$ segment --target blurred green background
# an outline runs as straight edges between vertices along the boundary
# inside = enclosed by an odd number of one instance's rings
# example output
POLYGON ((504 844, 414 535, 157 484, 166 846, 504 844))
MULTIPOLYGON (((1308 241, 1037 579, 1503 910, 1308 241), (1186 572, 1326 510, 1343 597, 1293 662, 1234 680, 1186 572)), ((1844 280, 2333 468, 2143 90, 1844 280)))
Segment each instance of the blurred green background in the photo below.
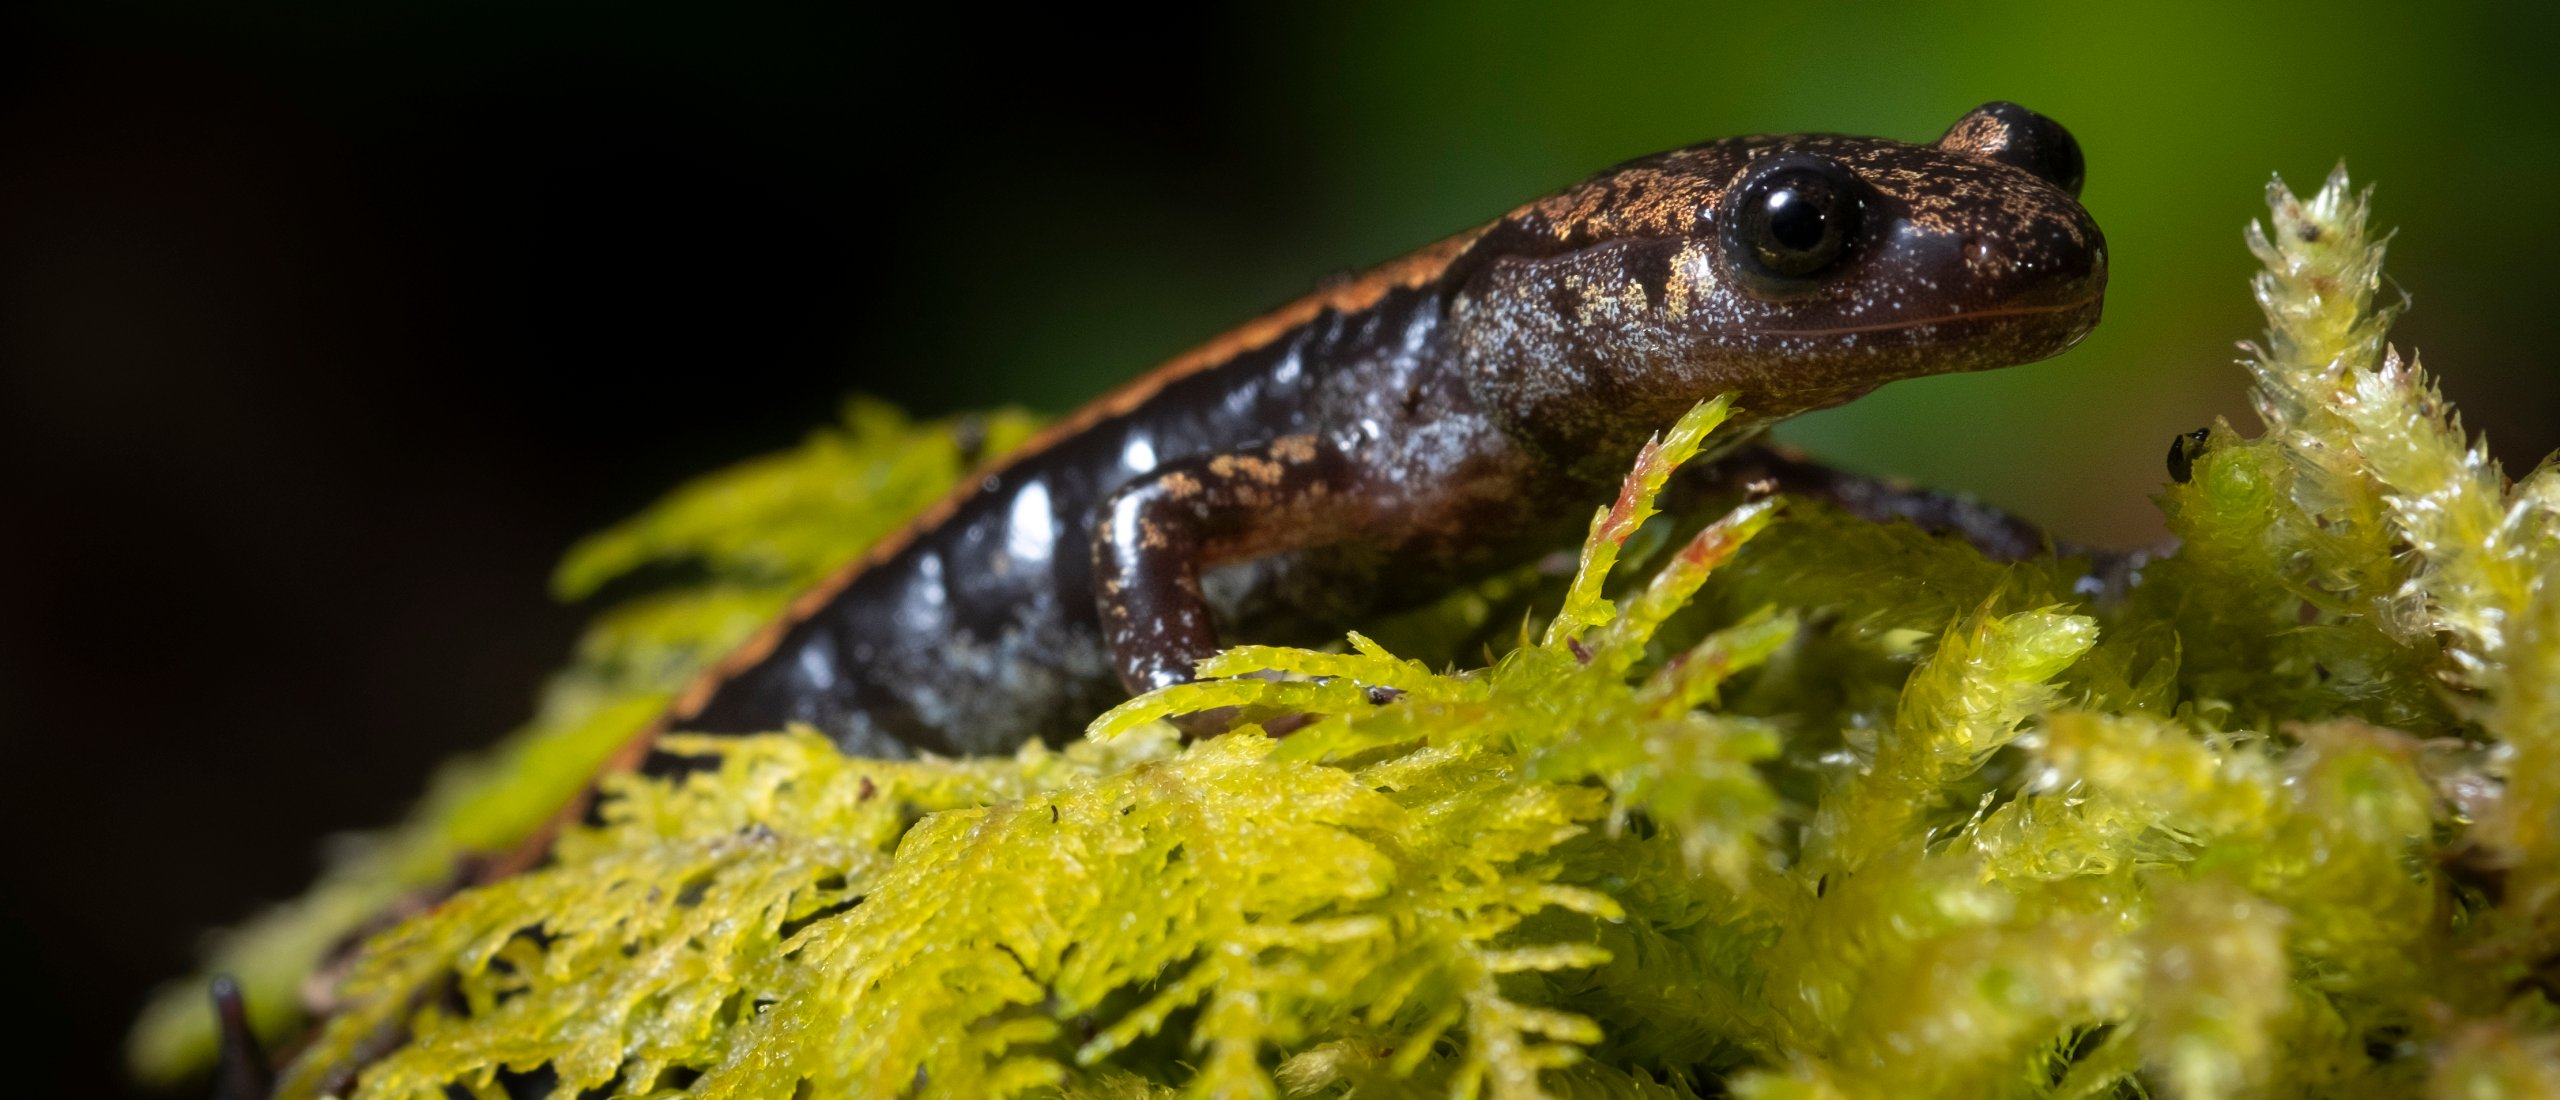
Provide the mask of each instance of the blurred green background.
POLYGON ((0 879, 0 979, 49 1013, 7 1030, 18 1092, 93 1095, 143 989, 184 966, 195 934, 307 882, 319 836, 392 819, 435 762, 517 723, 583 614, 548 602, 542 579, 562 548, 692 473, 792 442, 857 389, 931 413, 1011 402, 1058 412, 1336 272, 1381 261, 1623 158, 1730 133, 1822 129, 1928 140, 1975 103, 2011 98, 2069 124, 2087 150, 2089 204, 2113 245, 2109 317, 2080 350, 2043 365, 1897 385, 1786 433, 1845 464, 1975 492, 2085 542, 2149 542, 2168 437, 2246 408, 2233 344, 2258 332, 2240 235, 2271 172, 2308 189, 2342 156, 2401 233, 2390 271, 2417 304, 2400 330, 2512 467, 2560 445, 2560 309, 2553 306, 2560 93, 2549 55, 2560 17, 2528 4, 1531 4, 1426 0, 1134 10, 457 1, 431 4, 38 0, 0 10, 0 560, 0 747, 26 781, 0 807, 12 865, 0 879))

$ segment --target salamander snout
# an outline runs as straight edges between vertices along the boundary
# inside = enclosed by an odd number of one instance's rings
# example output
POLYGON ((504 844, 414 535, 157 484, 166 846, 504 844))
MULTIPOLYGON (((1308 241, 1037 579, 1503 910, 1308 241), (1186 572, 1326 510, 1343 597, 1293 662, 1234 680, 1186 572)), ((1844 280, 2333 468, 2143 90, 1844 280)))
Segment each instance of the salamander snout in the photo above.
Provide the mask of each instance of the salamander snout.
POLYGON ((1917 234, 1893 245, 1910 253, 1908 258, 1921 280, 1945 297, 1948 313, 2000 315, 2098 306, 2107 280, 2108 256, 2104 237, 2092 219, 2075 203, 2019 201, 2009 216, 1985 218, 1955 234, 1944 236, 1917 234))
POLYGON ((2107 252, 2102 232, 2077 200, 2086 177, 2085 159, 2075 138, 2060 123, 2011 102, 1997 101, 1974 109, 1958 120, 1934 146, 1938 150, 2016 170, 2046 186, 1995 170, 1981 182, 1991 201, 1977 203, 1970 217, 1959 219, 1961 247, 1951 262, 1962 270, 1949 288, 1960 306, 1974 310, 2028 311, 2088 306, 2087 324, 2093 324, 2107 274, 2107 252))
POLYGON ((2006 179, 1990 176, 1998 196, 1965 221, 1959 254, 1945 261, 1954 277, 1943 281, 1951 310, 1998 322, 2002 338, 1990 341, 1988 361, 1970 366, 1995 366, 2058 355, 2087 335, 2099 321, 2108 271, 2108 251, 2103 234, 2078 199, 2086 168, 2078 144, 2060 124, 2011 103, 1992 103, 1965 115, 1938 144, 1938 148, 2012 170, 2006 179))

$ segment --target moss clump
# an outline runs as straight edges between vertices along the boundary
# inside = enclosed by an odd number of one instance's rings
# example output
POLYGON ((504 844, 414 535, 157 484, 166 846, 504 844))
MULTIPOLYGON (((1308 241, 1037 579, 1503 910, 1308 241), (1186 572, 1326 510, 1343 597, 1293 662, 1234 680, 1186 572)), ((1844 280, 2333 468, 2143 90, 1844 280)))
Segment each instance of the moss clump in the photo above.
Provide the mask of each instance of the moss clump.
MULTIPOLYGON (((342 843, 334 866, 305 896, 216 938, 208 970, 239 977, 258 1030, 274 1042, 301 1025, 302 986, 334 946, 413 896, 446 887, 467 859, 509 849, 554 815, 612 750, 653 720, 690 677, 780 611, 793 595, 834 571, 956 484, 983 452, 1006 450, 1029 437, 1036 423, 1016 411, 945 424, 919 424, 876 402, 848 403, 840 427, 817 431, 798 449, 738 466, 680 489, 648 513, 584 541, 562 562, 553 587, 565 599, 583 598, 633 570, 665 562, 698 566, 698 579, 615 604, 584 632, 572 665, 548 681, 532 721, 486 754, 449 764, 398 828, 342 843)), ((138 1078, 171 1084, 211 1060, 214 1040, 202 973, 172 982, 157 994, 129 1038, 129 1062, 138 1078)))
MULTIPOLYGON (((2270 227, 2252 232, 2270 335, 2250 365, 2263 434, 2217 425, 2162 501, 2183 544, 2120 599, 2090 602, 2079 561, 1992 564, 1961 543, 1776 499, 1710 517, 1651 516, 1653 496, 1728 412, 1709 402, 1646 450, 1543 627, 1482 668, 1437 671, 1354 634, 1341 652, 1239 646, 1206 664, 1203 681, 1138 698, 1097 719, 1086 742, 997 759, 895 763, 846 758, 810 732, 678 741, 713 764, 679 781, 616 779, 601 823, 567 832, 554 865, 458 897, 374 937, 336 991, 343 1005, 288 1070, 287 1095, 484 1096, 546 1080, 552 1094, 760 1096, 1972 1096, 2537 1095, 2560 1083, 2560 1018, 2544 992, 2560 920, 2560 473, 2509 483, 2384 337, 2391 312, 2372 308, 2382 255, 2342 174, 2306 202, 2276 187, 2270 227), (1158 718, 1222 705, 1314 719, 1282 741, 1249 729, 1184 747, 1158 718)), ((749 561, 787 510, 710 521, 719 479, 591 552, 596 574, 659 556, 749 561)), ((807 456, 725 478, 793 481, 807 456)))

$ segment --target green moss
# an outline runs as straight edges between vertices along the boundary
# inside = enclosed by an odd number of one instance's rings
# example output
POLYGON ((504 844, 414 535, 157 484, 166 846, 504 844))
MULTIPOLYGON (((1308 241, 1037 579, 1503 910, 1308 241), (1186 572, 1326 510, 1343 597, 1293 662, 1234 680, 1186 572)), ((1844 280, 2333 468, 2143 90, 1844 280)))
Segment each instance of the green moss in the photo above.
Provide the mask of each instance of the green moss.
MULTIPOLYGON (((1648 447, 1560 589, 1512 577, 1381 630, 1409 652, 1466 653, 1524 592, 1546 612, 1479 667, 1433 668, 1356 633, 1334 651, 1239 646, 1204 664, 1202 681, 1130 700, 1067 750, 905 764, 847 758, 810 731, 676 741, 714 766, 680 780, 613 779, 602 822, 565 831, 552 865, 456 897, 374 936, 334 989, 341 1006, 291 1064, 287 1096, 499 1095, 501 1072, 551 1067, 559 1095, 1625 1097, 2539 1095, 2560 1081, 2560 1020, 2537 979, 2560 954, 2560 473, 2507 483, 2412 362, 2389 351, 2364 203, 2339 175, 2307 202, 2275 188, 2270 228, 2252 231, 2270 333, 2249 366, 2262 434, 2219 426, 2162 504, 2183 543, 2123 598, 2092 604, 2072 560, 1989 563, 1963 543, 1778 499, 1715 515, 1652 517, 1654 495, 1730 411, 1708 402, 1648 447), (1254 728, 1184 746, 1162 717, 1224 706, 1312 720, 1280 741, 1254 728)), ((653 561, 702 561, 715 580, 610 611, 533 734, 447 792, 272 929, 271 989, 309 965, 319 941, 459 857, 519 838, 692 667, 958 473, 950 437, 870 410, 796 454, 713 477, 575 554, 561 582, 573 594, 653 561)), ((185 1052, 166 1016, 140 1049, 167 1068, 185 1052)))
MULTIPOLYGON (((750 462, 685 486, 650 512, 583 542, 563 561, 554 587, 574 599, 634 570, 657 564, 701 565, 700 579, 619 603, 601 614, 580 640, 574 663, 547 683, 532 721, 495 748, 447 766, 398 828, 340 845, 341 857, 309 893, 217 938, 207 969, 239 977, 259 1031, 273 1042, 300 1026, 303 981, 338 942, 411 896, 451 883, 462 860, 510 849, 555 814, 610 752, 654 719, 688 678, 776 614, 792 596, 843 565, 955 484, 981 450, 1002 451, 1027 438, 1035 424, 1021 413, 1003 412, 959 424, 917 424, 877 402, 849 402, 841 427, 818 431, 794 451, 750 462)), ((204 994, 207 978, 202 973, 174 981, 157 994, 130 1036, 129 1063, 144 1080, 171 1082, 210 1061, 214 1040, 204 994)))

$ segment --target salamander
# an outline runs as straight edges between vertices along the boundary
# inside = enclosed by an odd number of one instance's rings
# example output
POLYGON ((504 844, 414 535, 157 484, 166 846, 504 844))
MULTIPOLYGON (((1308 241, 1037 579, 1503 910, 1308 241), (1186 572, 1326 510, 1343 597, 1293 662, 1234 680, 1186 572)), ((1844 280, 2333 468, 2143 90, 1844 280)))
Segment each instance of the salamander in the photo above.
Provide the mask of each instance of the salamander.
MULTIPOLYGON (((1733 477, 1832 497, 1857 510, 1991 529, 1994 539, 2034 540, 1972 510, 1825 469, 1748 440, 1785 417, 1846 402, 1896 379, 2025 363, 2066 351, 2098 323, 2108 268, 2104 237, 2079 202, 2083 155, 2066 128, 2015 104, 1995 101, 1965 114, 1933 144, 1825 134, 1736 137, 1632 160, 1248 322, 1102 397, 991 465, 824 583, 698 679, 604 768, 660 767, 652 746, 668 730, 751 734, 805 722, 856 755, 1005 753, 1035 738, 1061 742, 1122 696, 1184 681, 1227 637, 1286 643, 1334 633, 1364 614, 1417 603, 1571 543, 1592 501, 1605 498, 1649 435, 1701 400, 1731 392, 1739 409, 1716 465, 1733 477)), ((263 1097, 268 1079, 233 986, 217 985, 225 1097, 263 1097)), ((538 862, 560 823, 592 808, 583 796, 515 851, 464 874, 484 882, 538 862)))
POLYGON ((1825 134, 1736 137, 1637 158, 1246 323, 1101 397, 990 467, 821 586, 681 694, 655 728, 737 734, 810 724, 856 755, 1003 753, 1033 738, 1063 740, 1120 697, 1182 681, 1227 638, 1290 642, 1337 632, 1363 614, 1410 605, 1567 544, 1649 435, 1701 399, 1734 392, 1740 440, 1795 414, 1839 404, 1896 379, 2025 363, 2067 350, 2098 323, 2107 268, 2103 235, 2079 202, 2084 158, 2067 129, 2018 105, 1998 101, 1966 113, 1933 144, 1825 134))

